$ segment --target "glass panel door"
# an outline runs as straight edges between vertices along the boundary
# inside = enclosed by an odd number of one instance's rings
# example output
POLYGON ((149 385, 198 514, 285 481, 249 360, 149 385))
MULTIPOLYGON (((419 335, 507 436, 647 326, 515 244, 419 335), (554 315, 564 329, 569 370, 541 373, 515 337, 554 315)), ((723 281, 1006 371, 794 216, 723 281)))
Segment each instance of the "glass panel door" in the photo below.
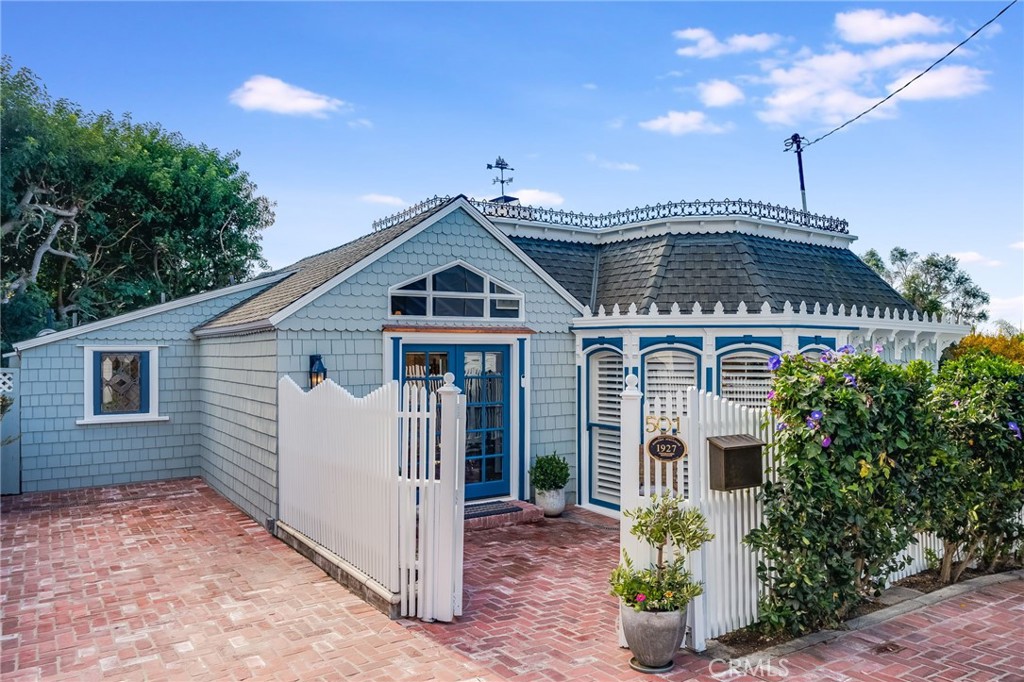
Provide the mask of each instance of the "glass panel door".
POLYGON ((444 373, 450 371, 456 376, 455 385, 462 389, 466 397, 467 417, 466 432, 466 499, 475 499, 508 495, 510 488, 508 349, 500 346, 407 346, 404 353, 403 382, 413 382, 418 386, 427 385, 431 393, 442 386, 444 373))

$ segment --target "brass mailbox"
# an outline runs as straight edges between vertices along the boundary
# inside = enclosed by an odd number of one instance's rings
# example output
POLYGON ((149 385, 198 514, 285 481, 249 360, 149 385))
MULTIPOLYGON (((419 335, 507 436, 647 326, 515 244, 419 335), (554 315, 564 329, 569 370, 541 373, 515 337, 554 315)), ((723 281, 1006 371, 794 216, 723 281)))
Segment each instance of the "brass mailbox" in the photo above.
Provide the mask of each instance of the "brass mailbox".
POLYGON ((728 491, 763 485, 763 442, 757 438, 746 434, 708 437, 710 465, 710 490, 728 491))

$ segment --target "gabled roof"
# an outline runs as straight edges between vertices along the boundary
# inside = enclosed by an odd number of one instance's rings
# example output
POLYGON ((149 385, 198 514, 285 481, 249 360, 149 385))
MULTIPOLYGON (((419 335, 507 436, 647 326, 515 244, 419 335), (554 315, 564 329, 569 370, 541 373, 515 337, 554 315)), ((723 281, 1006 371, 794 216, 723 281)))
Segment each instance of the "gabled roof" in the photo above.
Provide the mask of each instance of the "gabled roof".
POLYGON ((279 283, 193 330, 199 336, 240 333, 270 328, 319 296, 327 292, 370 262, 456 209, 463 209, 497 240, 574 307, 582 313, 582 304, 545 270, 532 261, 516 244, 494 226, 461 194, 451 199, 439 200, 430 208, 411 210, 413 217, 375 231, 346 244, 302 260, 281 271, 294 273, 279 283))
POLYGON ((766 300, 775 312, 782 311, 786 301, 827 304, 913 311, 913 307, 863 262, 851 250, 740 233, 702 234, 667 234, 603 244, 571 243, 524 237, 511 238, 590 308, 636 305, 642 310, 654 303, 664 310, 676 303, 686 308, 696 302, 708 310, 720 300, 727 309, 735 309, 741 300, 751 309, 758 309, 766 300))
POLYGON ((270 318, 330 280, 420 224, 424 223, 447 206, 448 202, 393 226, 366 235, 346 244, 303 259, 281 270, 292 274, 276 285, 238 305, 196 329, 197 332, 218 330, 223 331, 258 325, 270 327, 270 318))

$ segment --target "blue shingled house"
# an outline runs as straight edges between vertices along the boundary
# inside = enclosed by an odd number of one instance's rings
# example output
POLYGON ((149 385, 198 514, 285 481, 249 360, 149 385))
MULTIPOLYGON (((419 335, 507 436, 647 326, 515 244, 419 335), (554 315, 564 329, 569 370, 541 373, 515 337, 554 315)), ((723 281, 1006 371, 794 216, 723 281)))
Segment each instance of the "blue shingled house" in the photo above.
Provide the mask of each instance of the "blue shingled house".
POLYGON ((571 490, 579 504, 610 513, 618 509, 619 397, 626 374, 638 375, 645 395, 656 396, 693 385, 751 405, 762 405, 769 377, 765 360, 780 352, 816 354, 846 344, 883 346, 888 360, 936 359, 944 347, 967 333, 966 327, 922 317, 848 248, 853 240, 844 221, 743 201, 676 203, 601 215, 587 215, 460 197, 431 199, 378 223, 362 238, 238 285, 17 343, 11 366, 17 374, 19 457, 17 471, 4 467, 4 490, 39 491, 199 475, 259 522, 277 518, 277 384, 285 374, 307 387, 312 363, 320 362, 329 378, 360 396, 391 379, 437 386, 445 372, 454 373, 468 400, 466 492, 469 499, 529 498, 529 459, 540 453, 559 452, 575 466, 571 490))

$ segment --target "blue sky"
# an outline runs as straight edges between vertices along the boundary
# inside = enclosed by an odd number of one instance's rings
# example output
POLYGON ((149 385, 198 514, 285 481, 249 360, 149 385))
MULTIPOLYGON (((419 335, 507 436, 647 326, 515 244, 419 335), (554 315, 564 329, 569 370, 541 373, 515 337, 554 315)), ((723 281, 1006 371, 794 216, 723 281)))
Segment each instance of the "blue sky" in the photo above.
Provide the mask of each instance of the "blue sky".
MULTIPOLYGON (((860 112, 919 72, 999 11, 1007 2, 501 3, 4 3, 0 9, 3 52, 39 75, 53 96, 70 98, 88 110, 126 112, 223 151, 241 150, 240 164, 276 206, 277 223, 264 233, 264 254, 275 268, 369 232, 371 221, 433 195, 497 196, 485 165, 500 154, 516 168, 510 192, 529 203, 595 213, 666 201, 743 198, 800 207, 795 156, 783 151, 783 141, 796 131, 811 141, 860 112)), ((993 299, 991 315, 1021 325, 1024 317, 1024 6, 1019 3, 928 75, 871 115, 812 146, 804 153, 809 210, 848 219, 858 253, 901 246, 923 253, 952 253, 993 299)))

